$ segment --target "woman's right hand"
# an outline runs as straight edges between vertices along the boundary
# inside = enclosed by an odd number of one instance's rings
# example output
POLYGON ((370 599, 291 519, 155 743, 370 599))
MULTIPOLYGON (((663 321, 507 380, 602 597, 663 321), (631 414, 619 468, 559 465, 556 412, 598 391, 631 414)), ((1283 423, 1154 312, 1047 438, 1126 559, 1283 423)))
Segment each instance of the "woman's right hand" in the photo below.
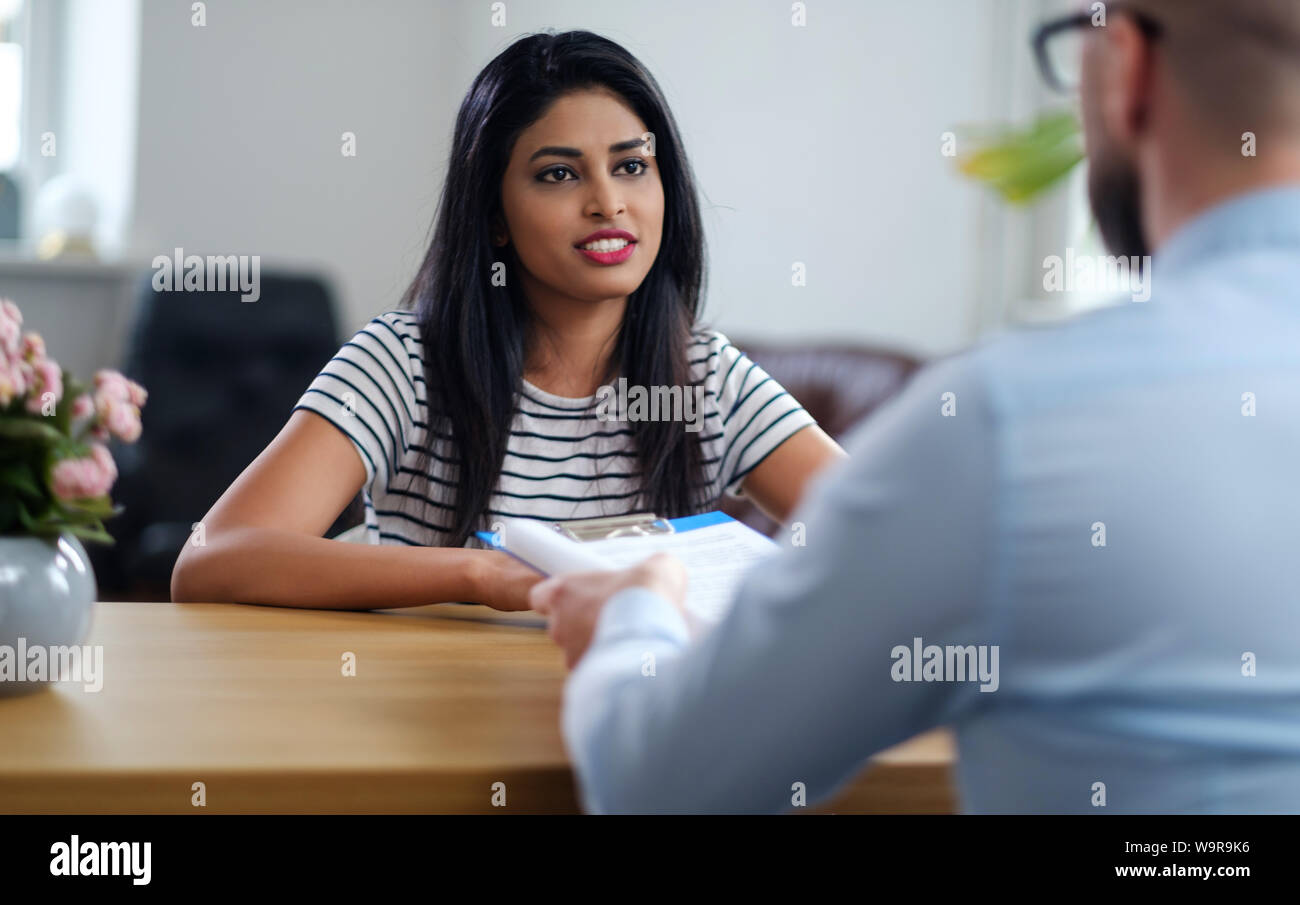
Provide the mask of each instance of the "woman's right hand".
POLYGON ((542 574, 504 552, 490 551, 480 551, 482 559, 478 572, 476 602, 504 611, 530 610, 528 593, 532 587, 544 578, 542 574))

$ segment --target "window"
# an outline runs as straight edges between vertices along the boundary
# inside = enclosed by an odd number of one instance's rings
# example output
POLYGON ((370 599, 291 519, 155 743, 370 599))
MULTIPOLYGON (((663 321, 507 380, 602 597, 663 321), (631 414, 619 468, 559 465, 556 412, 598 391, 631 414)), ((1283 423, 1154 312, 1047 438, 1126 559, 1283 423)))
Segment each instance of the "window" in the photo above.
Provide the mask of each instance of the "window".
POLYGON ((0 240, 13 240, 17 238, 20 213, 17 172, 19 168, 22 143, 22 111, 24 91, 24 48, 20 38, 25 28, 24 0, 0 0, 0 240))

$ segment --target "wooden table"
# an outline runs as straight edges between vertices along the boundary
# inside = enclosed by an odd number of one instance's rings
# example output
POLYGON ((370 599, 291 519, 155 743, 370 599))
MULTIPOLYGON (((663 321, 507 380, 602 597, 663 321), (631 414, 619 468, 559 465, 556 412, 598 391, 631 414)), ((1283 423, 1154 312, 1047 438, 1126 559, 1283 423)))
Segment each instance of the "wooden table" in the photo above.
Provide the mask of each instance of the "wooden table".
MULTIPOLYGON (((564 665, 536 613, 500 613, 484 607, 450 604, 375 612, 346 612, 216 604, 97 602, 88 644, 103 645, 103 689, 94 694, 67 682, 28 697, 0 699, 0 813, 212 813, 575 812, 578 808, 575 785, 558 728, 564 665), (505 783, 506 808, 492 806, 493 783, 505 783), (346 655, 355 656, 355 676, 343 675, 346 655), (200 788, 207 806, 194 806, 200 788)), ((879 755, 845 795, 812 811, 945 813, 955 806, 949 782, 953 746, 947 733, 932 733, 879 755)))

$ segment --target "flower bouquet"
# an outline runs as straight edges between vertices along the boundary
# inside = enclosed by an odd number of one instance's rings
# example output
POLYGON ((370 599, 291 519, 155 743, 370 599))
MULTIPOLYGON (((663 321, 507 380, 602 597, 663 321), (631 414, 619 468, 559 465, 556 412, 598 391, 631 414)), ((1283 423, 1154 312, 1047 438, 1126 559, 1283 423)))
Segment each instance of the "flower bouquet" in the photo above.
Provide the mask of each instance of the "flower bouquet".
POLYGON ((108 496, 118 471, 106 443, 112 436, 131 444, 141 433, 140 411, 148 395, 143 387, 114 370, 97 371, 92 389, 79 383, 47 355, 43 339, 35 332, 22 332, 22 313, 12 301, 0 298, 0 534, 54 538, 66 532, 85 540, 113 544, 103 520, 119 513, 108 496))

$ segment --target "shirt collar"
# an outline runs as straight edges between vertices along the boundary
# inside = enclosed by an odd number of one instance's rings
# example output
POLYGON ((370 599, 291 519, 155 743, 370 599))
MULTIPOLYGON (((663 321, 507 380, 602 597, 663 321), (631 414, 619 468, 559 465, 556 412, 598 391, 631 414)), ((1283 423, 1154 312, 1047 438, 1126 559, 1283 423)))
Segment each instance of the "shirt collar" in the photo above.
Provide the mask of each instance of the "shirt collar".
POLYGON ((1163 273, 1175 272, 1207 258, 1233 250, 1271 245, 1294 245, 1300 254, 1300 185, 1288 185, 1248 192, 1211 207, 1177 229, 1154 257, 1153 265, 1163 273))

